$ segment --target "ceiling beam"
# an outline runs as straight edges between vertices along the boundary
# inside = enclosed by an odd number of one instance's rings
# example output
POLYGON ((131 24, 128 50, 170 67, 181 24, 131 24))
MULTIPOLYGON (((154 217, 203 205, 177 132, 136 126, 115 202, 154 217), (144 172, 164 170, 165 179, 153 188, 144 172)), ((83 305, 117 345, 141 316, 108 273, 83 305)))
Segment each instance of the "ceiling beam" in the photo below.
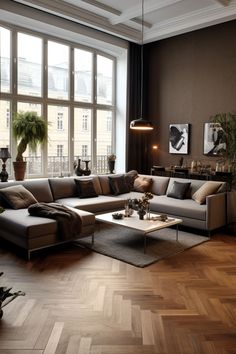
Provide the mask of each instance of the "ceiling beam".
POLYGON ((115 26, 111 26, 110 21, 106 17, 95 14, 80 7, 64 1, 62 0, 54 0, 49 2, 48 0, 13 0, 14 2, 23 4, 40 10, 46 12, 50 13, 63 18, 68 19, 92 28, 99 29, 111 34, 120 36, 122 38, 128 39, 132 38, 133 41, 138 42, 140 39, 140 31, 133 28, 129 26, 123 24, 119 24, 115 26))
MULTIPOLYGON (((115 16, 110 19, 111 24, 116 25, 138 17, 141 16, 141 5, 139 6, 135 5, 135 6, 129 8, 123 12, 122 13, 119 17, 115 16)), ((183 1, 181 0, 149 0, 145 2, 144 11, 144 15, 161 9, 174 4, 183 1)))
MULTIPOLYGON (((122 12, 110 6, 108 6, 96 0, 79 0, 87 4, 91 5, 95 7, 103 10, 112 14, 112 15, 121 16, 122 14, 122 12)), ((131 21, 140 25, 142 24, 142 20, 138 18, 132 18, 131 21)), ((152 26, 153 25, 146 21, 143 22, 144 27, 151 28, 152 26)))
POLYGON ((123 13, 122 12, 110 6, 104 4, 96 0, 79 0, 85 3, 89 4, 93 6, 101 9, 115 15, 119 16, 123 13))

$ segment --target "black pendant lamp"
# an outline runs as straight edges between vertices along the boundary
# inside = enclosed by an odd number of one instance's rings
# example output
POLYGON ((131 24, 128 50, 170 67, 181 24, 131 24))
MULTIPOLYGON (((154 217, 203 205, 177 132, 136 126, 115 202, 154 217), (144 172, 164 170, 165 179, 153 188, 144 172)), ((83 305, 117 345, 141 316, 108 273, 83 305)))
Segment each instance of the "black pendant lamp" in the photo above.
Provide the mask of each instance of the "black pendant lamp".
POLYGON ((140 99, 141 103, 140 110, 141 116, 139 119, 133 120, 131 121, 130 125, 130 129, 137 130, 145 131, 149 130, 153 130, 153 126, 151 122, 148 121, 143 118, 143 38, 144 18, 144 0, 142 0, 142 10, 141 29, 141 83, 140 81, 141 92, 140 99))

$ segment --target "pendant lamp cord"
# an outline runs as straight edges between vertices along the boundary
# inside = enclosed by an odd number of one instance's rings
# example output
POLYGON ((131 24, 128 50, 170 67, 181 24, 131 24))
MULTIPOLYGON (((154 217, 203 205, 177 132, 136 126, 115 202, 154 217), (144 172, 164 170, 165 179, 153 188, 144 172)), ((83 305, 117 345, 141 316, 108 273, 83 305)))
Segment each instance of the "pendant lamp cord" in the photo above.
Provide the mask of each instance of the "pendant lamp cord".
POLYGON ((141 87, 140 92, 141 97, 140 110, 140 114, 142 120, 143 118, 143 70, 143 41, 144 35, 143 37, 144 27, 144 0, 142 0, 142 9, 141 26, 141 74, 140 83, 141 87))

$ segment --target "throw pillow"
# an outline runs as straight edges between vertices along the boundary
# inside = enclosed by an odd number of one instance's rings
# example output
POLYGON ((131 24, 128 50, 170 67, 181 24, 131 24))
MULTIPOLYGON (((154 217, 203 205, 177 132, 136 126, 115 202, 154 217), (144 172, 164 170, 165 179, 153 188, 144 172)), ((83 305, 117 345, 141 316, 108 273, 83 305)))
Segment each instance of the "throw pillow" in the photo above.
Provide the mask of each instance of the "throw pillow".
POLYGON ((134 191, 146 193, 145 192, 151 191, 151 187, 153 182, 152 178, 140 176, 138 176, 134 181, 134 191))
POLYGON ((178 199, 185 199, 186 197, 187 191, 189 190, 191 183, 191 182, 184 183, 175 181, 174 182, 170 191, 169 193, 168 191, 167 197, 170 197, 178 199))
POLYGON ((199 204, 205 204, 206 202, 206 198, 208 195, 215 194, 221 186, 223 184, 220 182, 207 181, 193 194, 192 199, 196 201, 199 204))
POLYGON ((117 195, 125 193, 128 193, 130 190, 127 184, 126 185, 125 177, 124 175, 121 175, 117 176, 108 176, 109 181, 112 194, 117 195))
POLYGON ((93 180, 91 179, 82 179, 84 180, 75 179, 75 183, 77 188, 77 194, 79 198, 91 198, 96 197, 98 196, 96 192, 94 187, 93 180))
POLYGON ((31 192, 26 189, 23 185, 16 185, 14 186, 8 187, 0 189, 0 193, 2 197, 11 208, 16 209, 20 209, 27 208, 32 204, 37 203, 36 199, 31 192))
POLYGON ((134 182, 135 180, 138 176, 138 172, 136 170, 132 170, 128 172, 125 175, 125 181, 129 189, 129 191, 133 190, 134 186, 134 182))

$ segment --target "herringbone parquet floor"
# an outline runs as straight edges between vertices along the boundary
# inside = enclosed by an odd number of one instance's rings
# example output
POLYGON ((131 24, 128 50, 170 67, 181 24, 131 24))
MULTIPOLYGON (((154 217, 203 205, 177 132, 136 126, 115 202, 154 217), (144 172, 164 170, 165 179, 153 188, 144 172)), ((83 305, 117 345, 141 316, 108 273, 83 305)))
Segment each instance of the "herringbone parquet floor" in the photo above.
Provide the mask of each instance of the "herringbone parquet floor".
POLYGON ((236 353, 236 237, 216 233, 210 241, 143 269, 136 268, 116 260, 70 245, 34 254, 30 262, 25 261, 23 257, 17 255, 17 250, 11 252, 9 246, 3 244, 0 248, 0 269, 5 275, 0 280, 5 285, 13 285, 13 290, 21 290, 26 292, 26 296, 18 298, 4 308, 4 315, 0 323, 0 354, 136 354, 231 354, 236 353))

